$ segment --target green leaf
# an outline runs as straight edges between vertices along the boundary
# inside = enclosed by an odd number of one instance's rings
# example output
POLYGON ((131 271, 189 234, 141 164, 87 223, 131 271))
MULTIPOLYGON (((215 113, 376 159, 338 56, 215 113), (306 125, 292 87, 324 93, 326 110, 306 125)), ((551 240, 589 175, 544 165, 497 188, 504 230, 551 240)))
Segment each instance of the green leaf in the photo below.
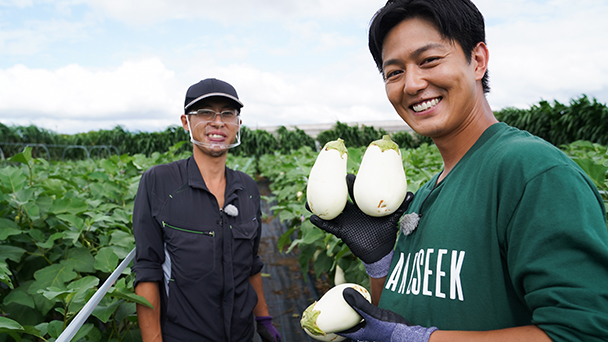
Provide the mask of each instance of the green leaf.
POLYGON ((608 171, 608 168, 600 164, 596 164, 590 159, 572 158, 587 174, 598 188, 601 188, 605 186, 604 183, 606 179, 606 175, 608 171))
POLYGON ((328 272, 332 267, 334 262, 332 258, 331 258, 325 253, 320 253, 314 262, 314 266, 315 272, 317 278, 320 278, 322 274, 328 272))
POLYGON ((48 249, 52 248, 55 244, 55 240, 57 240, 63 238, 64 234, 65 233, 54 233, 48 238, 46 242, 42 243, 41 242, 37 242, 36 245, 43 249, 48 249))
POLYGON ((45 298, 42 294, 37 294, 39 293, 32 294, 28 288, 28 293, 30 293, 33 297, 36 307, 40 314, 45 315, 55 306, 56 302, 57 301, 52 301, 45 298))
POLYGON ((103 182, 105 181, 109 181, 109 178, 107 174, 100 172, 93 172, 89 174, 87 178, 91 180, 95 180, 103 182))
POLYGON ((307 244, 312 244, 316 241, 320 240, 322 241, 325 237, 325 232, 318 228, 313 225, 308 221, 306 222, 309 224, 302 224, 301 228, 302 234, 302 243, 307 244))
POLYGON ((24 328, 17 322, 11 319, 4 317, 0 316, 0 333, 20 332, 24 332, 24 328))
POLYGON ((121 342, 140 342, 141 340, 141 333, 140 329, 132 329, 130 330, 124 334, 121 342))
POLYGON ((129 212, 123 209, 115 209, 112 216, 113 217, 115 221, 120 222, 127 224, 131 223, 131 219, 130 215, 132 214, 132 211, 129 212))
POLYGON ((102 322, 106 323, 112 315, 118 308, 122 302, 122 300, 113 300, 109 301, 105 300, 98 304, 93 311, 92 315, 98 318, 102 322))
POLYGON ((284 246, 286 246, 292 242, 291 239, 291 235, 295 232, 296 228, 292 227, 293 228, 289 228, 286 232, 281 235, 278 241, 277 248, 278 246, 279 251, 282 251, 284 246))
POLYGON ((23 326, 24 330, 24 332, 33 336, 35 336, 41 339, 45 336, 44 335, 40 330, 33 326, 23 326))
POLYGON ((26 251, 25 249, 19 247, 6 245, 0 245, 0 261, 4 261, 7 259, 11 260, 18 263, 21 259, 23 255, 26 251))
POLYGON ((22 233, 21 229, 20 228, 14 221, 4 218, 0 218, 0 241, 2 241, 6 240, 9 236, 18 235, 22 233))
POLYGON ((70 248, 67 253, 66 263, 68 261, 73 268, 75 272, 80 272, 91 273, 95 272, 95 268, 93 266, 95 259, 91 254, 90 250, 83 248, 70 248))
POLYGON ((115 245, 127 248, 132 248, 134 245, 134 238, 132 234, 122 231, 116 230, 118 231, 114 231, 111 235, 111 239, 110 243, 111 245, 115 245))
POLYGON ((87 210, 88 206, 85 202, 80 199, 76 198, 61 198, 56 200, 55 200, 49 209, 49 213, 56 214, 66 213, 71 214, 75 214, 73 215, 79 214, 87 210))
POLYGON ((20 205, 24 205, 28 203, 30 200, 34 200, 35 199, 34 194, 35 193, 34 189, 28 188, 24 188, 17 191, 13 193, 13 199, 16 203, 20 205))
POLYGON ((137 305, 134 303, 125 301, 120 305, 118 309, 115 313, 114 318, 119 321, 127 321, 135 323, 137 323, 136 309, 137 305))
POLYGON ((47 332, 50 336, 54 338, 58 338, 62 332, 64 328, 64 324, 62 321, 54 320, 50 322, 49 323, 47 327, 47 332))
POLYGON ((34 241, 41 242, 45 240, 45 236, 43 232, 41 230, 37 229, 31 229, 27 231, 27 232, 34 241))
POLYGON ((50 174, 49 179, 53 179, 60 180, 69 184, 73 187, 78 188, 78 184, 72 180, 62 176, 58 175, 51 175, 50 174))
POLYGON ((9 293, 5 298, 3 302, 4 305, 8 305, 12 303, 13 303, 25 306, 33 309, 35 306, 34 301, 30 295, 29 295, 24 291, 22 291, 17 289, 10 292, 9 293))
MULTIPOLYGON (((124 259, 130 252, 133 248, 134 244, 127 248, 121 246, 115 245, 113 245, 110 241, 108 248, 111 248, 119 259, 120 260, 124 259)), ((127 272, 128 268, 122 273, 124 274, 127 272)))
POLYGON ((95 288, 100 282, 98 278, 93 276, 87 276, 85 277, 70 283, 66 288, 74 290, 75 295, 71 302, 86 302, 86 295, 90 290, 95 288))
POLYGON ((47 334, 48 332, 48 322, 44 322, 35 326, 35 330, 36 328, 40 333, 43 336, 47 334))
POLYGON ((7 263, 4 261, 0 261, 0 282, 2 282, 9 286, 9 288, 13 289, 14 287, 12 283, 11 277, 11 272, 8 267, 7 263))
POLYGON ((25 148, 23 152, 17 154, 10 158, 9 159, 10 161, 19 162, 27 165, 28 164, 32 161, 32 148, 28 146, 28 147, 25 148))
POLYGON ((94 268, 100 271, 104 272, 109 273, 113 272, 116 268, 118 264, 119 258, 114 252, 112 248, 108 247, 105 247, 100 249, 95 258, 94 268))
POLYGON ((69 290, 56 287, 49 287, 46 289, 41 289, 37 291, 39 293, 49 300, 53 300, 57 298, 63 299, 68 295, 74 292, 73 290, 69 290))
POLYGON ((38 208, 39 214, 41 216, 46 216, 48 213, 48 211, 52 204, 53 200, 54 199, 50 196, 38 195, 36 198, 35 203, 38 208))
POLYGON ((98 224, 102 222, 113 222, 113 218, 112 218, 105 213, 97 213, 99 214, 95 214, 90 220, 98 224))
POLYGON ((152 308, 153 308, 152 304, 145 298, 123 287, 112 287, 106 295, 114 298, 123 299, 152 308))
POLYGON ((20 169, 9 167, 7 168, 0 168, 0 183, 6 188, 10 189, 10 192, 14 192, 22 189, 27 182, 27 178, 20 169))
POLYGON ((71 242, 72 244, 76 244, 79 238, 81 233, 85 230, 85 220, 81 218, 74 215, 66 214, 60 214, 56 216, 68 226, 68 230, 65 232, 64 239, 71 242))
POLYGON ((112 160, 105 159, 100 162, 101 167, 105 170, 106 174, 113 174, 117 173, 118 169, 117 164, 111 161, 112 160))
POLYGON ((44 290, 50 287, 64 288, 65 283, 77 278, 77 273, 74 272, 72 268, 65 264, 53 264, 37 271, 33 274, 36 280, 29 288, 28 293, 35 294, 40 290, 44 290))
POLYGON ((78 341, 88 335, 90 331, 94 328, 94 325, 91 323, 87 323, 80 327, 80 328, 77 333, 76 333, 72 339, 72 341, 78 341))

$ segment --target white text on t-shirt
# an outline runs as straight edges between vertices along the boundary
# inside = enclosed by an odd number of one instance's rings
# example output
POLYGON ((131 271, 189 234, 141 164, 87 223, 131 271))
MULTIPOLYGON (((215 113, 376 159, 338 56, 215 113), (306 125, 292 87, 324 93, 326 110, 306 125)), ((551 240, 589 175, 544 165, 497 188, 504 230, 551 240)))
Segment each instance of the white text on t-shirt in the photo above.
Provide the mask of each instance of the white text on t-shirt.
MULTIPOLYGON (((435 251, 432 247, 425 250, 422 249, 414 255, 412 263, 410 265, 411 253, 408 254, 406 261, 404 253, 400 253, 400 257, 385 285, 385 289, 402 294, 408 294, 430 296, 434 296, 440 298, 446 298, 445 289, 442 288, 442 278, 446 277, 447 263, 444 268, 444 256, 449 254, 447 249, 439 249, 433 265, 431 259, 435 251), (434 292, 429 288, 432 278, 434 278, 435 287, 434 292)), ((464 301, 464 297, 460 275, 464 261, 465 251, 460 251, 452 250, 451 254, 449 270, 449 298, 455 300, 464 301)))

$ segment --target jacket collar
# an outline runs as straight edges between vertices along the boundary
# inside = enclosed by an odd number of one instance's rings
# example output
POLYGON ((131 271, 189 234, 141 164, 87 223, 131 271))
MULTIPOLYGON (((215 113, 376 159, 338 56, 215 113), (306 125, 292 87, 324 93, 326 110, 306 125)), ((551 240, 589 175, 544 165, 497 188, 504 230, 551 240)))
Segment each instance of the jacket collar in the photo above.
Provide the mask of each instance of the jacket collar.
MULTIPOLYGON (((201 174, 197 164, 193 156, 190 156, 187 161, 188 184, 192 187, 202 189, 210 192, 204 181, 201 174)), ((243 184, 242 183, 240 177, 238 177, 235 171, 225 166, 226 183, 225 196, 227 200, 231 194, 243 188, 243 184)))

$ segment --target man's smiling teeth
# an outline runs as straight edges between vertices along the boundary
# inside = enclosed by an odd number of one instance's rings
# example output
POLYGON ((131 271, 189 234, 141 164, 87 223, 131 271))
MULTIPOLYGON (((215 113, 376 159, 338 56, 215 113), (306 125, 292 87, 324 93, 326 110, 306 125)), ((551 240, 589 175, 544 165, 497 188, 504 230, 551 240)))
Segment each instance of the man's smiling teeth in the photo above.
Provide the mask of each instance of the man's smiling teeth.
POLYGON ((225 136, 218 134, 209 134, 208 136, 211 138, 222 138, 225 136))
POLYGON ((435 99, 428 101, 415 105, 412 107, 415 112, 419 112, 424 111, 428 109, 433 107, 439 103, 439 99, 435 98, 437 99, 435 99))

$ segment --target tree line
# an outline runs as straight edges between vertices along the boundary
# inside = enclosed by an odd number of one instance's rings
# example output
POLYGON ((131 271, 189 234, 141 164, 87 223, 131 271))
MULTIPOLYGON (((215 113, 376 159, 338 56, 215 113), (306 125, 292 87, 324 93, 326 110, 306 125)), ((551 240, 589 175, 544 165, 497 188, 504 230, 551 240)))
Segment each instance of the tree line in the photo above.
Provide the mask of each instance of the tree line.
MULTIPOLYGON (((119 125, 110 130, 100 130, 70 135, 58 133, 32 125, 28 126, 6 126, 0 122, 0 149, 6 158, 22 151, 24 144, 46 144, 51 159, 70 158, 82 158, 83 152, 77 149, 65 150, 65 146, 112 146, 121 154, 143 154, 150 157, 154 152, 163 153, 179 142, 189 140, 189 136, 181 126, 174 125, 160 132, 129 132, 119 125)), ((498 120, 536 135, 557 146, 565 145, 578 140, 583 140, 608 146, 608 107, 594 99, 589 99, 585 94, 566 105, 556 101, 552 103, 543 100, 527 109, 507 108, 494 112, 498 120)), ((241 145, 230 151, 238 156, 261 156, 265 154, 278 152, 286 154, 303 146, 309 146, 315 150, 329 141, 342 138, 349 147, 367 146, 371 141, 378 139, 388 133, 384 130, 362 125, 352 126, 338 121, 332 129, 320 133, 315 139, 299 128, 291 129, 281 127, 273 134, 261 129, 251 129, 245 126, 241 127, 241 145)), ((415 148, 425 143, 432 144, 432 139, 407 131, 392 133, 392 138, 400 147, 415 148)), ((115 150, 98 149, 93 156, 109 153, 115 150)), ((184 150, 192 149, 188 143, 180 147, 184 150)), ((38 150, 34 152, 40 154, 47 152, 38 150)))

